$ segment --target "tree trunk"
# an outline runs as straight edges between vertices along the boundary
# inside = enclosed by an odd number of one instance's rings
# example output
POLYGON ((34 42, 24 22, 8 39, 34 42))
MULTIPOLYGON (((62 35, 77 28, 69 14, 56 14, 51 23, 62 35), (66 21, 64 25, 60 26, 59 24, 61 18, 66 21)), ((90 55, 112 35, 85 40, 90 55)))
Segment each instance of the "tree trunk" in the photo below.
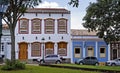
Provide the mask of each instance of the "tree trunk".
POLYGON ((15 61, 16 57, 15 59, 15 30, 13 28, 9 30, 12 30, 10 31, 11 35, 11 60, 14 61, 15 61))

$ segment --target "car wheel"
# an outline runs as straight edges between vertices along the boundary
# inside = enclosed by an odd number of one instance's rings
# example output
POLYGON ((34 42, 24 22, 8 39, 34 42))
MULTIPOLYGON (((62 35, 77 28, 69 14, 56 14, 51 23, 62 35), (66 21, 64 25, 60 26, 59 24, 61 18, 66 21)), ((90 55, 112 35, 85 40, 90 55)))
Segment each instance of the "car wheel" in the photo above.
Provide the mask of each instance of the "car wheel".
POLYGON ((117 64, 114 63, 112 64, 111 65, 111 66, 115 66, 117 64))
POLYGON ((40 64, 44 64, 45 62, 46 61, 42 60, 41 59, 40 64))
POLYGON ((61 62, 60 61, 56 61, 56 64, 61 64, 61 62))
POLYGON ((83 65, 83 63, 81 62, 78 63, 81 65, 83 65))
POLYGON ((99 64, 100 63, 95 63, 95 66, 98 66, 99 64))

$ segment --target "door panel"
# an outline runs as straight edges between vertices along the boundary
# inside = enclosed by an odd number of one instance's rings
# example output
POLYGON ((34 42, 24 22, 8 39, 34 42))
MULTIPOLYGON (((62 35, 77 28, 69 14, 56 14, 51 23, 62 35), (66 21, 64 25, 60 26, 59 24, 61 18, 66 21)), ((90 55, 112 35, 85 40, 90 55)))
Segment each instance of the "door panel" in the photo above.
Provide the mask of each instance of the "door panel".
POLYGON ((20 43, 19 46, 19 59, 22 60, 26 60, 28 56, 28 51, 27 53, 28 45, 27 43, 20 43))
POLYGON ((113 59, 116 59, 117 57, 117 49, 113 49, 113 59))

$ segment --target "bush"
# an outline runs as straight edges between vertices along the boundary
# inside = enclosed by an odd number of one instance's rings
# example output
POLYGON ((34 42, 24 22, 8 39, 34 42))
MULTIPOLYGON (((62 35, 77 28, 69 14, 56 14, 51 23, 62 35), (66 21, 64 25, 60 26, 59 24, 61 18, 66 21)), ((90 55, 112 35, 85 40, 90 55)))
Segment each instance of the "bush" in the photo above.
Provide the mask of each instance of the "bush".
POLYGON ((8 59, 6 59, 5 64, 1 69, 4 70, 20 70, 25 69, 25 64, 20 62, 20 61, 17 60, 13 61, 12 61, 8 59))

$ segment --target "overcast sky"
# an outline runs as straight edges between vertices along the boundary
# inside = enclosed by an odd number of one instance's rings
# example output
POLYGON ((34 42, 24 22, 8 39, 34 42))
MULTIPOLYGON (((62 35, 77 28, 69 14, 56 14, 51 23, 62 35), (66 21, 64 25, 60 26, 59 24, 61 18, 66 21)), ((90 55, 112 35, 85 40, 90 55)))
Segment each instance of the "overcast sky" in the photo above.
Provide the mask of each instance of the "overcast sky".
POLYGON ((41 7, 39 8, 43 7, 47 8, 45 7, 50 8, 65 8, 69 10, 70 12, 71 10, 71 29, 86 29, 81 25, 83 21, 82 20, 86 13, 86 8, 89 4, 90 2, 94 2, 97 0, 79 0, 79 7, 77 8, 73 7, 69 5, 68 6, 68 2, 71 0, 42 0, 42 3, 37 7, 41 7))

